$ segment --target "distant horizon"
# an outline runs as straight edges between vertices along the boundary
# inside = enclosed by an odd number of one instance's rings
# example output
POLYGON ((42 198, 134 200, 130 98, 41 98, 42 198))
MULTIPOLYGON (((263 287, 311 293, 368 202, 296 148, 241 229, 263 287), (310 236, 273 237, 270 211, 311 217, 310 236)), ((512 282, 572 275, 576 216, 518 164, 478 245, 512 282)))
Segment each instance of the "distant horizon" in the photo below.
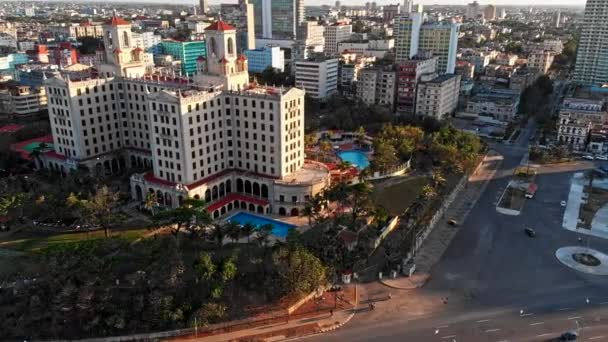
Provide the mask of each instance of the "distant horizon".
MULTIPOLYGON (((482 6, 493 4, 497 6, 514 7, 584 7, 587 0, 536 0, 532 6, 529 0, 500 0, 496 1, 492 0, 478 0, 477 2, 482 6)), ((103 1, 71 0, 32 0, 27 2, 60 2, 83 3, 148 3, 156 5, 163 4, 167 4, 166 0, 107 0, 103 1)), ((413 3, 421 3, 426 6, 441 5, 441 6, 456 5, 462 6, 472 2, 474 0, 420 0, 413 3)), ((328 0, 304 0, 306 6, 333 5, 336 1, 328 0)), ((198 1, 192 0, 178 0, 171 3, 171 5, 193 5, 198 4, 198 1)), ((380 5, 402 3, 402 0, 377 0, 376 3, 380 5)), ((360 6, 366 4, 367 0, 352 2, 341 1, 344 5, 355 6, 360 6)), ((228 0, 224 1, 218 0, 210 0, 210 5, 218 5, 222 3, 237 3, 237 0, 228 0)), ((7 2, 26 2, 17 0, 3 0, 7 2)))

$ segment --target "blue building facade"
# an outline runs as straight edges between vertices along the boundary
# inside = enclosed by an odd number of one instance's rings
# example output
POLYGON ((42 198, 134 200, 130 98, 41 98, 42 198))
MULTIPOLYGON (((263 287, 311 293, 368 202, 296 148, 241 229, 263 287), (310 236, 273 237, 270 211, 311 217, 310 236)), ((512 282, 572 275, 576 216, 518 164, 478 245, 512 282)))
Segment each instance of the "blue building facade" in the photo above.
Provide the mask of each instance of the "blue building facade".
POLYGON ((265 48, 246 50, 244 52, 248 59, 248 71, 254 73, 259 73, 263 72, 266 68, 271 67, 275 68, 282 72, 284 71, 284 52, 278 47, 265 47, 265 48))

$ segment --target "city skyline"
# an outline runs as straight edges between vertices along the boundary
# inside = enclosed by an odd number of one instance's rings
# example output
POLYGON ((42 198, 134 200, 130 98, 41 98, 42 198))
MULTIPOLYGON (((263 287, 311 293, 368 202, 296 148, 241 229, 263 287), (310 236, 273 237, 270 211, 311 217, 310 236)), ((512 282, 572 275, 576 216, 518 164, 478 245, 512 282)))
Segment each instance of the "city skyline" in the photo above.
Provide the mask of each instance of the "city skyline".
MULTIPOLYGON (((586 0, 539 0, 534 2, 533 7, 543 6, 560 7, 584 7, 586 0)), ((444 6, 449 5, 458 5, 463 6, 474 1, 468 0, 422 0, 414 3, 420 3, 426 6, 440 5, 444 6)), ((481 5, 494 4, 498 6, 506 6, 510 7, 525 6, 529 6, 531 2, 524 0, 498 0, 496 1, 477 1, 481 5)), ((335 1, 329 0, 305 0, 305 6, 335 5, 335 1)), ((147 3, 156 5, 166 3, 164 0, 133 0, 128 3, 147 3)), ((210 0, 209 5, 218 5, 224 3, 238 3, 238 0, 210 0)), ((198 5, 199 0, 178 0, 172 4, 198 5)), ((382 0, 374 2, 380 5, 402 3, 401 1, 382 0)), ((349 4, 352 6, 363 6, 367 1, 360 1, 349 4)), ((125 0, 108 0, 104 2, 119 3, 127 3, 125 0)), ((48 0, 44 2, 61 2, 64 0, 48 0)), ((84 0, 72 1, 73 2, 91 2, 84 0)), ((7 2, 18 2, 14 0, 7 0, 7 2)))

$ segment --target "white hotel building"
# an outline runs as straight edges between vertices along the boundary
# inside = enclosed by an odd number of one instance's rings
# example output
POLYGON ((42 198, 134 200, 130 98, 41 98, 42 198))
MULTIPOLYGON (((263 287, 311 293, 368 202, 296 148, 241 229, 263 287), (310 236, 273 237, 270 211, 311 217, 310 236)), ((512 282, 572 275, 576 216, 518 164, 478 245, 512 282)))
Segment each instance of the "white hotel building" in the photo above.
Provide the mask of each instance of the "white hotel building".
POLYGON ((132 45, 130 24, 116 17, 103 27, 107 62, 99 67, 99 75, 75 79, 56 75, 46 81, 49 100, 49 113, 53 134, 55 151, 44 155, 44 166, 64 172, 81 165, 96 173, 111 173, 121 169, 135 168, 149 170, 131 175, 131 191, 133 199, 142 200, 152 191, 160 205, 176 207, 187 197, 201 198, 209 203, 207 208, 216 219, 236 209, 268 214, 297 215, 308 198, 329 185, 329 171, 322 165, 304 160, 304 91, 296 88, 282 89, 257 86, 249 83, 246 57, 236 54, 236 29, 220 20, 207 28, 207 58, 199 56, 197 74, 192 77, 171 77, 147 74, 140 58, 142 51, 132 45))

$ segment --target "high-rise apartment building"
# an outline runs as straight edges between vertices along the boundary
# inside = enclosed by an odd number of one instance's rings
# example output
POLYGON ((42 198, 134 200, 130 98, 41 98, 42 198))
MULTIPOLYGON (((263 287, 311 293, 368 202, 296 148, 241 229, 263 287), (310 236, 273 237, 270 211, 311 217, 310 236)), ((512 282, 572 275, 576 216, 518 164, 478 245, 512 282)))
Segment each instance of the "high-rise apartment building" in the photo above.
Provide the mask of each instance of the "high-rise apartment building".
POLYGON ((602 0, 587 0, 586 4, 577 54, 574 76, 574 80, 583 83, 597 84, 608 83, 608 20, 606 19, 608 15, 608 1, 602 0))
POLYGON ((484 9, 483 13, 486 20, 490 20, 491 21, 496 19, 497 10, 495 5, 489 4, 484 9))
POLYGON ((437 61, 437 57, 415 56, 411 59, 403 62, 397 65, 397 84, 396 109, 399 114, 414 114, 416 107, 417 89, 419 81, 424 77, 427 79, 432 79, 437 76, 436 69, 437 61))
POLYGON ((221 4, 220 11, 222 20, 226 21, 237 29, 237 49, 240 51, 251 49, 255 49, 255 34, 254 11, 254 7, 250 0, 239 0, 239 4, 221 4))
POLYGON ((200 12, 201 15, 205 15, 209 14, 209 7, 208 0, 199 0, 200 12))
POLYGON ((359 72, 356 91, 357 99, 369 105, 375 105, 375 104, 389 107, 392 109, 395 103, 396 85, 396 72, 391 68, 386 69, 382 68, 371 68, 367 69, 364 69, 359 72))
POLYGON ((426 82, 422 82, 418 85, 416 107, 416 115, 421 116, 431 116, 438 120, 442 120, 447 116, 452 114, 457 108, 460 86, 461 75, 445 74, 426 82))
POLYGON ((418 13, 412 13, 407 17, 399 17, 396 21, 396 39, 395 43, 396 51, 396 62, 399 63, 410 59, 421 52, 430 53, 434 56, 438 57, 437 70, 440 73, 454 73, 456 61, 459 27, 459 25, 454 23, 444 23, 422 24, 422 14, 418 13))
POLYGON ((403 7, 403 13, 408 13, 412 12, 413 5, 413 1, 411 0, 404 0, 403 7))
POLYGON ((394 5, 384 5, 383 8, 383 18, 385 22, 390 22, 400 15, 401 11, 401 7, 398 3, 394 5))
POLYGON ((325 27, 321 25, 319 25, 317 21, 306 21, 301 23, 299 29, 297 33, 297 39, 301 41, 305 46, 306 48, 317 49, 323 51, 325 44, 325 39, 324 35, 325 27))
POLYGON ((304 0, 253 0, 254 12, 255 31, 256 37, 272 39, 295 39, 298 26, 305 20, 304 4, 304 0))
POLYGON ((480 11, 480 7, 478 2, 476 1, 475 1, 472 3, 467 4, 465 15, 466 18, 469 19, 474 19, 479 15, 480 11))
POLYGON ((213 218, 218 218, 236 209, 266 214, 298 215, 307 199, 321 191, 330 183, 329 171, 320 164, 304 162, 304 92, 296 88, 281 89, 248 84, 247 58, 236 53, 236 29, 221 21, 211 25, 206 32, 209 59, 200 58, 195 83, 191 78, 140 74, 138 54, 130 44, 131 35, 130 26, 117 17, 104 27, 108 62, 100 68, 99 75, 86 73, 78 77, 57 75, 46 81, 50 119, 55 150, 43 155, 44 166, 64 173, 79 166, 88 168, 93 173, 108 174, 133 167, 148 170, 131 176, 131 195, 136 200, 143 201, 147 194, 154 194, 158 205, 175 208, 187 197, 204 199, 213 218))
POLYGON ((338 43, 348 40, 352 34, 352 25, 348 24, 340 23, 336 23, 325 27, 324 33, 325 43, 324 48, 324 52, 328 54, 334 54, 338 53, 338 43))

